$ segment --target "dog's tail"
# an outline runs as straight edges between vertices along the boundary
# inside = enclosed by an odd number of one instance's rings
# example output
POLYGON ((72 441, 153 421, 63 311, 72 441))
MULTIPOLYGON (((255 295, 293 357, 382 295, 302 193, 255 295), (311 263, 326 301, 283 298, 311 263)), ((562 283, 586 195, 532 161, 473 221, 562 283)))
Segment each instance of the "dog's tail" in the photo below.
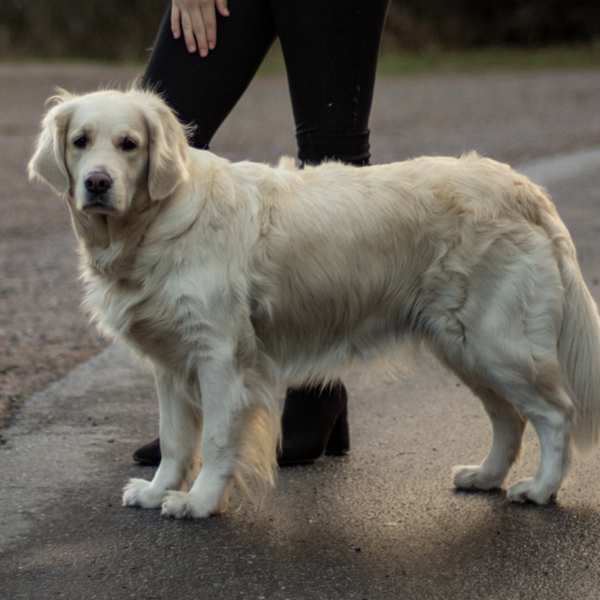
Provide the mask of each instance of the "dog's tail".
POLYGON ((565 293, 564 297, 563 320, 558 342, 558 354, 562 372, 562 384, 574 404, 576 411, 572 439, 578 450, 582 452, 590 451, 598 444, 600 431, 600 319, 597 306, 584 281, 576 257, 576 251, 566 230, 559 243, 561 247, 559 251, 561 275, 565 293))
POLYGON ((561 368, 561 385, 575 406, 575 415, 572 439, 575 446, 582 454, 590 451, 600 442, 600 317, 597 306, 585 283, 578 263, 576 250, 568 230, 560 218, 556 209, 544 189, 523 178, 519 181, 517 196, 517 208, 528 221, 544 229, 554 245, 564 291, 562 317, 558 341, 558 358, 561 368))

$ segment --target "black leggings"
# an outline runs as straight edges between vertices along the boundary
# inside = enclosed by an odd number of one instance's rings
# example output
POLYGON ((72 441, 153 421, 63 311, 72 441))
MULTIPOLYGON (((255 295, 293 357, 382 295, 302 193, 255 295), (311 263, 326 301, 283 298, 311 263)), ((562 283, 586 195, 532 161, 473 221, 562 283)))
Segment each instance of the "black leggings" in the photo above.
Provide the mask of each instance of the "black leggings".
POLYGON ((144 84, 156 87, 185 122, 196 124, 197 128, 192 142, 195 147, 207 148, 213 136, 247 88, 276 37, 280 39, 287 71, 300 159, 304 163, 317 163, 326 158, 334 158, 353 164, 367 164, 369 160, 369 120, 379 46, 388 0, 229 0, 230 17, 217 16, 217 47, 205 58, 188 52, 184 39, 174 40, 171 32, 169 7, 161 26, 144 77, 144 84))

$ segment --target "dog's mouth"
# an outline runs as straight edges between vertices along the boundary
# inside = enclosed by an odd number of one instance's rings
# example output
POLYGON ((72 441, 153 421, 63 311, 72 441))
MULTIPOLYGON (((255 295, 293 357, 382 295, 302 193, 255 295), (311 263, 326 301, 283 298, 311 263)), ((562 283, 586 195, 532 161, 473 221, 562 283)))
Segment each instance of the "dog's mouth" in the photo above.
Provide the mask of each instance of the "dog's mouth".
POLYGON ((81 208, 82 212, 100 214, 116 214, 116 210, 110 201, 108 194, 103 194, 99 195, 89 195, 82 204, 81 208))

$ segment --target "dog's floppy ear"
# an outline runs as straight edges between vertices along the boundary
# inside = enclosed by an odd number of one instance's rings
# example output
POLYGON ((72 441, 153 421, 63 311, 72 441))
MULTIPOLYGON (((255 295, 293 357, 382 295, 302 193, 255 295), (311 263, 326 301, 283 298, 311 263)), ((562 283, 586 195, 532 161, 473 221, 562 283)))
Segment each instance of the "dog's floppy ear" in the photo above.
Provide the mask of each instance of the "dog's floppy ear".
POLYGON ((148 189, 151 200, 161 200, 169 196, 177 186, 188 179, 189 146, 184 127, 178 120, 172 111, 160 97, 150 92, 142 92, 145 98, 145 104, 150 109, 146 119, 149 133, 149 158, 148 189))
POLYGON ((29 180, 39 179, 46 182, 59 193, 68 194, 70 182, 65 162, 65 137, 70 119, 74 109, 67 101, 73 97, 66 92, 62 91, 51 99, 57 104, 48 111, 42 122, 42 131, 38 138, 34 154, 28 165, 29 180))

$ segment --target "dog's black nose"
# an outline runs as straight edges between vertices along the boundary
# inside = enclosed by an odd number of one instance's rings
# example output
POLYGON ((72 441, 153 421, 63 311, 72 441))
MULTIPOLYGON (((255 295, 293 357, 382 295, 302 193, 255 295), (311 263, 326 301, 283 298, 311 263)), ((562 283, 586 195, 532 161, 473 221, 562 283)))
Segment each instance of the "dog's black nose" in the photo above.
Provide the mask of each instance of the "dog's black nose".
POLYGON ((112 185, 112 178, 106 173, 101 171, 97 171, 89 174, 85 181, 85 187, 88 192, 94 194, 100 194, 109 190, 112 185))

